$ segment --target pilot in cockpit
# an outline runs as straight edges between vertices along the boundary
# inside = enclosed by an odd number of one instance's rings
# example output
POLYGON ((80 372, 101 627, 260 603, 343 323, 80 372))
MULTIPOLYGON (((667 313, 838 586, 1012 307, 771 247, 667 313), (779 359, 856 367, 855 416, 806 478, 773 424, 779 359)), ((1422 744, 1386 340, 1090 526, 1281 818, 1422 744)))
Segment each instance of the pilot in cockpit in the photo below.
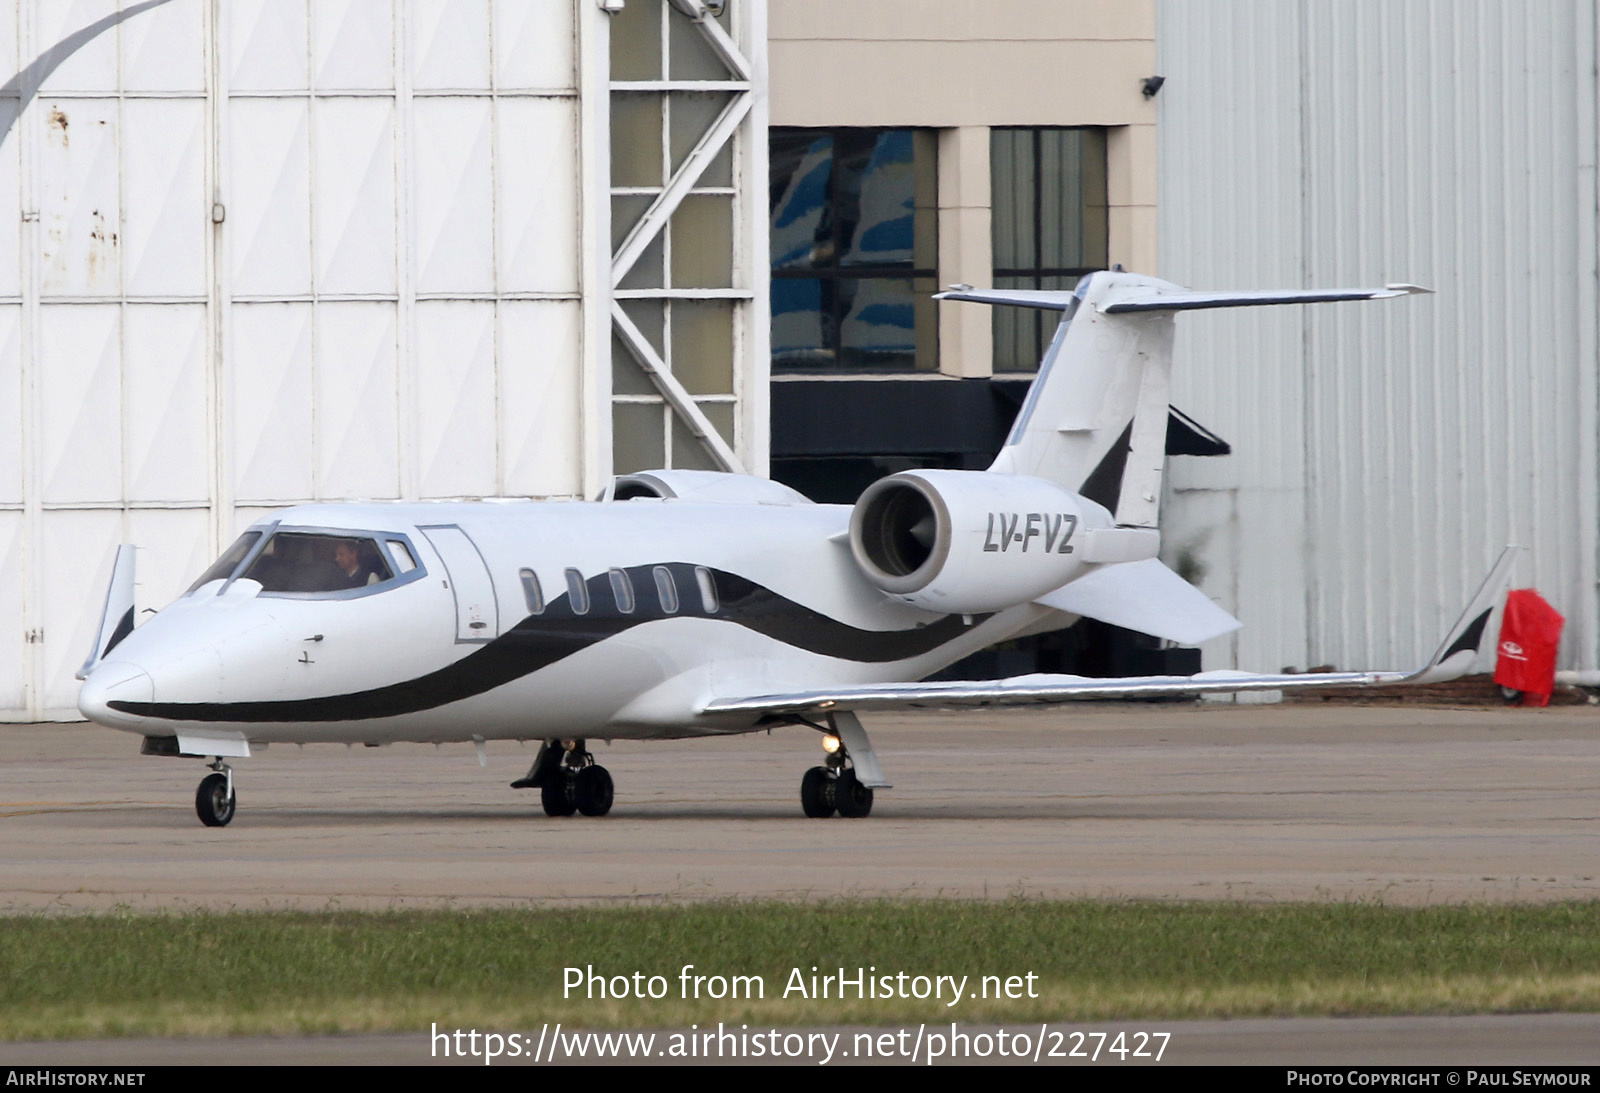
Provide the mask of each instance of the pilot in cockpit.
POLYGON ((340 540, 335 547, 335 563, 345 579, 347 588, 355 588, 362 587, 378 583, 382 578, 374 568, 363 561, 359 544, 353 540, 340 540))

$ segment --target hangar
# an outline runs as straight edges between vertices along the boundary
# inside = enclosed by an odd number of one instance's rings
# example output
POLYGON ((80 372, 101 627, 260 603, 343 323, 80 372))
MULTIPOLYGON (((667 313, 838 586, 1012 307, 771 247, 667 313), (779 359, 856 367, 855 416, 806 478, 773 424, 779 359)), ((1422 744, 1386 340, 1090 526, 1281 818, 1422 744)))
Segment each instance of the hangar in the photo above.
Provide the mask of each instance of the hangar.
POLYGON ((1569 616, 1563 666, 1597 667, 1596 19, 1592 0, 1422 6, 1079 0, 726 0, 235 0, 7 1, 0 11, 0 123, 0 691, 0 718, 76 717, 73 680, 115 542, 141 543, 139 607, 157 608, 264 509, 333 498, 587 497, 616 473, 662 465, 770 473, 824 500, 847 500, 874 475, 907 466, 982 466, 1014 409, 1042 335, 1036 318, 933 305, 926 294, 942 284, 1057 287, 1113 262, 1201 287, 1297 287, 1407 279, 1439 289, 1425 315, 1195 317, 1181 335, 1174 403, 1204 427, 1169 432, 1170 448, 1233 456, 1174 459, 1164 505, 1165 557, 1247 625, 1204 651, 1205 668, 1412 664, 1502 542, 1532 548, 1521 574, 1569 616))

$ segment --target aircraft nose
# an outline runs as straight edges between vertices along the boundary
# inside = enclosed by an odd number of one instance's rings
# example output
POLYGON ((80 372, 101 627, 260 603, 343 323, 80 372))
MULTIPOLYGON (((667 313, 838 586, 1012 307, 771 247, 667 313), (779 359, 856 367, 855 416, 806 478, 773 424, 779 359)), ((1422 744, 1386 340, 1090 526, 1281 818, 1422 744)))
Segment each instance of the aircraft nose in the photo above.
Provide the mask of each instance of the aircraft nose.
POLYGON ((81 685, 78 700, 78 709, 88 720, 112 727, 122 727, 137 724, 143 720, 142 716, 118 711, 109 706, 111 700, 148 703, 153 699, 153 686, 150 676, 139 666, 126 662, 110 662, 99 665, 81 685))

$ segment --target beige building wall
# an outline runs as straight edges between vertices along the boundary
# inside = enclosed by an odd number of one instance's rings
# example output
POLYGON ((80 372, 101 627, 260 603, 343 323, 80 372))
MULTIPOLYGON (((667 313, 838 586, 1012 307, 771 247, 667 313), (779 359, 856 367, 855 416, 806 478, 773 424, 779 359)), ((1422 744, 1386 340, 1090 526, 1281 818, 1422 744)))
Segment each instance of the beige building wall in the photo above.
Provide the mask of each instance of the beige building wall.
MULTIPOLYGON (((769 9, 770 122, 774 126, 907 126, 939 129, 939 281, 991 285, 989 128, 993 126, 1094 126, 1107 128, 1110 261, 1136 271, 1156 273, 1156 108, 1142 93, 1143 78, 1156 74, 1155 0, 819 0, 776 0, 769 9)), ((947 307, 941 311, 940 371, 952 376, 986 376, 992 374, 992 340, 988 309, 947 307)))

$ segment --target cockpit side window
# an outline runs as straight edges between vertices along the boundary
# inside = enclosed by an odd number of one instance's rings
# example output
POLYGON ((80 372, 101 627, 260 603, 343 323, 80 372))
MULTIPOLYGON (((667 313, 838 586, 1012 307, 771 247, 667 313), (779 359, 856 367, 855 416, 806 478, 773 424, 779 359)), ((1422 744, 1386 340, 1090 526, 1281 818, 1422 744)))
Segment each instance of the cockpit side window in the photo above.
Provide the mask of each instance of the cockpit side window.
POLYGON ((400 573, 409 573, 418 566, 408 546, 404 541, 396 539, 387 539, 386 544, 395 563, 400 573))
POLYGON ((260 583, 265 593, 328 593, 362 588, 391 580, 395 573, 374 539, 362 536, 278 531, 241 576, 260 583))
POLYGON ((202 586, 212 581, 229 577, 261 537, 262 531, 251 530, 246 532, 229 547, 227 551, 194 582, 184 594, 189 595, 202 586))

